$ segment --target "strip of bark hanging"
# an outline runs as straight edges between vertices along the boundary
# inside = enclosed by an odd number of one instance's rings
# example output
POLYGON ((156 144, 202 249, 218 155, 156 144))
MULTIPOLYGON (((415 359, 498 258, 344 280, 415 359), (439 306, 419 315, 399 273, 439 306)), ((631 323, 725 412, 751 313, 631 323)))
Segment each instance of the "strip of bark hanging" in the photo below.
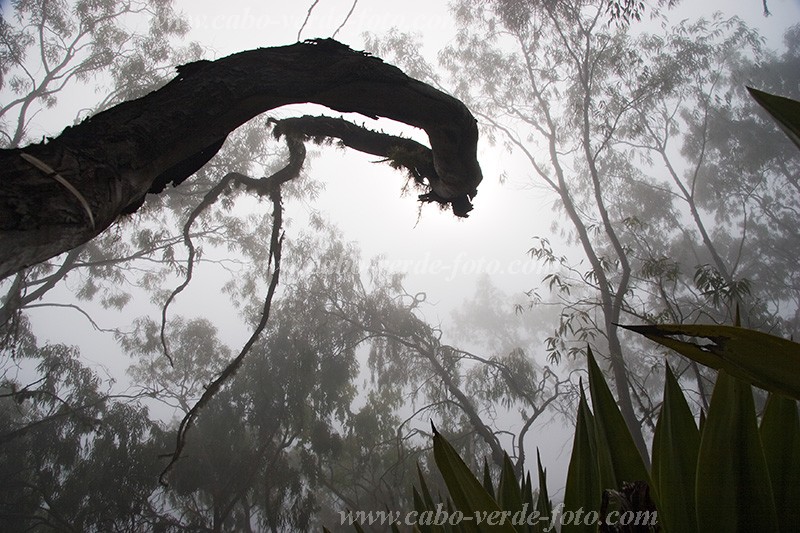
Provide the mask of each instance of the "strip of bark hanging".
POLYGON ((430 142, 437 181, 430 183, 432 198, 455 203, 461 215, 483 177, 477 159, 478 130, 475 119, 462 102, 422 82, 412 79, 394 66, 331 39, 319 39, 287 46, 246 51, 214 61, 199 61, 179 67, 177 77, 158 90, 136 100, 125 102, 87 119, 47 142, 0 152, 0 279, 32 264, 38 263, 78 246, 106 229, 121 214, 135 212, 147 193, 160 193, 168 184, 179 185, 214 156, 230 132, 258 114, 291 103, 318 103, 340 112, 356 112, 372 118, 385 117, 425 130, 430 142), (45 163, 73 186, 88 205, 96 224, 93 229, 85 208, 69 192, 23 158, 23 153, 45 163))

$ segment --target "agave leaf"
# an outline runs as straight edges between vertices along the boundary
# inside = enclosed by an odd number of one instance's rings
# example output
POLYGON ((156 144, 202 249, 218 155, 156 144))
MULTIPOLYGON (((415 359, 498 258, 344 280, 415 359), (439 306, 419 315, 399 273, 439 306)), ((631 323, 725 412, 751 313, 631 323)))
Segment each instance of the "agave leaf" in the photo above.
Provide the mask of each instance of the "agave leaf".
POLYGON ((800 344, 778 337, 753 330, 733 326, 711 325, 648 325, 644 326, 621 326, 626 329, 639 333, 656 342, 673 349, 685 356, 707 366, 719 370, 724 370, 730 375, 769 391, 783 394, 792 398, 800 399, 800 344), (678 336, 693 337, 695 342, 677 340, 678 336))
POLYGON ((429 509, 429 508, 425 503, 423 498, 419 492, 416 487, 412 486, 412 497, 414 505, 414 509, 417 513, 421 513, 429 509))
POLYGON ((490 468, 488 462, 485 456, 484 458, 483 481, 483 485, 486 490, 492 498, 495 498, 495 493, 491 476, 490 468))
POLYGON ((420 483, 420 487, 422 500, 423 505, 428 509, 435 509, 435 503, 429 490, 418 462, 417 464, 417 472, 420 483))
POLYGON ((505 511, 510 511, 514 513, 523 510, 521 489, 515 473, 514 468, 507 454, 504 454, 504 458, 503 467, 500 480, 498 487, 498 505, 505 511))
POLYGON ((550 516, 552 513, 552 506, 547 485, 547 476, 546 470, 542 465, 540 454, 537 447, 537 463, 539 486, 539 491, 537 499, 537 507, 543 516, 550 516))
MULTIPOLYGON (((564 496, 564 505, 567 510, 583 509, 587 513, 593 511, 599 511, 601 502, 602 488, 600 484, 598 462, 596 450, 594 421, 588 406, 582 387, 578 408, 576 425, 564 496)), ((562 533, 572 533, 579 532, 592 533, 596 531, 596 526, 592 526, 570 522, 562 526, 562 533)))
POLYGON ((764 109, 768 111, 796 146, 800 149, 800 102, 747 87, 751 95, 764 109))
POLYGON ((530 471, 526 473, 524 484, 522 490, 523 502, 528 504, 530 508, 535 508, 534 491, 533 493, 530 471))
POLYGON ((760 435, 772 486, 775 503, 782 532, 795 531, 800 521, 800 453, 800 423, 797 402, 793 400, 773 394, 768 398, 760 428, 760 435))
POLYGON ((717 379, 700 442, 696 482, 696 508, 699 531, 778 531, 776 510, 770 480, 758 430, 751 386, 730 376, 724 371, 720 371, 717 379))
POLYGON ((471 523, 475 525, 479 531, 488 530, 499 533, 517 533, 507 519, 503 523, 490 526, 485 524, 485 519, 495 513, 500 514, 500 508, 450 444, 434 427, 434 435, 433 439, 434 447, 434 458, 438 468, 445 482, 456 507, 466 515, 476 517, 471 523), (482 517, 481 524, 478 524, 478 517, 482 517))
MULTIPOLYGON (((546 469, 543 468, 538 448, 537 449, 537 463, 539 483, 539 491, 536 503, 536 510, 539 511, 540 516, 545 516, 550 517, 553 515, 552 506, 547 488, 546 473, 546 469)), ((544 524, 536 524, 536 531, 541 531, 546 528, 544 524)))
POLYGON ((623 482, 643 481, 649 483, 649 477, 643 459, 636 446, 614 398, 596 361, 590 348, 588 354, 589 389, 591 393, 597 439, 598 456, 602 461, 602 454, 607 450, 613 472, 613 481, 608 479, 601 479, 604 489, 620 489, 623 482))
POLYGON ((697 531, 694 488, 700 439, 700 434, 680 387, 669 366, 667 364, 663 401, 654 436, 652 450, 652 469, 651 474, 653 485, 658 497, 659 521, 666 531, 693 533, 697 531))

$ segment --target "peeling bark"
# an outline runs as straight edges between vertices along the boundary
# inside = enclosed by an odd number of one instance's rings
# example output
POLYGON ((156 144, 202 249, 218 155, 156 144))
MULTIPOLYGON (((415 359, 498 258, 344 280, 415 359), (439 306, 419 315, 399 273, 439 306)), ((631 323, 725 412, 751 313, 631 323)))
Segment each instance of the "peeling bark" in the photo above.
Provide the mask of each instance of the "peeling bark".
POLYGON ((357 112, 369 117, 389 118, 425 130, 430 140, 433 169, 426 170, 430 196, 422 199, 452 204, 457 215, 465 216, 482 176, 477 159, 477 123, 462 102, 405 74, 396 67, 328 38, 286 46, 245 51, 214 61, 199 61, 178 67, 178 75, 164 87, 136 100, 125 102, 65 129, 56 139, 18 149, 0 150, 0 280, 29 265, 51 258, 90 240, 114 222, 119 215, 136 211, 147 193, 160 193, 167 184, 179 185, 213 156, 231 131, 260 113, 291 103, 317 103, 341 112, 357 112), (32 162, 32 158, 53 170, 52 174, 32 162))

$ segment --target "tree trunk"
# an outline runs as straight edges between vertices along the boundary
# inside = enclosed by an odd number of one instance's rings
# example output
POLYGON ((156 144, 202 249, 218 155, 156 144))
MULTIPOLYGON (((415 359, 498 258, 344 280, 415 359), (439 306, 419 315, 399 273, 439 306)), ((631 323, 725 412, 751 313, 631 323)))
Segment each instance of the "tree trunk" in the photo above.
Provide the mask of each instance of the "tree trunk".
POLYGON ((232 130, 259 114, 285 104, 313 102, 340 111, 393 119, 426 130, 430 141, 436 175, 428 179, 433 200, 452 204, 457 215, 465 215, 482 175, 477 159, 477 122, 461 101, 406 75, 396 67, 328 38, 286 46, 241 52, 216 61, 200 61, 178 67, 178 76, 160 89, 136 100, 125 102, 64 130, 57 138, 27 147, 0 151, 0 280, 29 265, 51 258, 90 240, 114 222, 119 215, 136 211, 147 193, 160 193, 168 183, 180 184, 213 156, 232 130))

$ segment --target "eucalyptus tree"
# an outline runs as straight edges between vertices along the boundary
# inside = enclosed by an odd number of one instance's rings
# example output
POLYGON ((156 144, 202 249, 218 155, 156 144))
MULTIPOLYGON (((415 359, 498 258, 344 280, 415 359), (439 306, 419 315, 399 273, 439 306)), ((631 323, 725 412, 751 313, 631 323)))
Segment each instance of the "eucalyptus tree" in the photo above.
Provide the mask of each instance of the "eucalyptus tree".
POLYGON ((130 397, 110 395, 101 375, 83 364, 76 348, 61 345, 46 345, 18 354, 17 363, 36 362, 41 379, 23 386, 6 374, 0 386, 0 522, 3 531, 129 531, 147 529, 155 517, 149 502, 150 495, 156 489, 159 464, 155 459, 166 442, 162 430, 151 421, 146 410, 130 397))
MULTIPOLYGON (((618 144, 629 157, 640 157, 650 165, 652 178, 630 184, 628 211, 635 214, 625 222, 625 240, 641 265, 637 276, 637 292, 625 312, 647 322, 704 322, 729 323, 741 321, 744 325, 789 336, 796 333, 798 311, 796 225, 798 162, 790 144, 759 109, 746 91, 745 84, 790 96, 795 91, 798 27, 790 28, 785 35, 786 51, 779 55, 764 48, 760 37, 736 18, 725 19, 718 15, 711 19, 682 23, 661 35, 645 36, 638 43, 655 68, 640 74, 664 80, 670 90, 652 93, 625 121, 626 138, 618 144), (651 196, 647 217, 634 212, 635 204, 651 196), (656 217, 657 206, 672 206, 656 217)), ((699 369, 692 365, 702 404, 705 408, 711 383, 704 383, 699 369)))
MULTIPOLYGON (((757 65, 770 64, 758 34, 736 18, 686 21, 650 35, 607 23, 606 5, 594 2, 459 2, 452 8, 460 29, 455 44, 441 52, 440 59, 452 77, 457 93, 478 115, 489 137, 517 152, 527 164, 533 181, 556 195, 569 240, 577 245, 583 258, 576 260, 555 248, 551 238, 539 234, 530 254, 555 268, 544 280, 565 306, 558 326, 546 343, 554 360, 582 351, 586 342, 602 342, 623 414, 642 452, 645 448, 641 425, 647 425, 655 406, 650 398, 652 358, 625 356, 617 323, 632 320, 732 320, 735 304, 758 325, 769 328, 782 323, 778 316, 794 314, 787 288, 794 275, 792 254, 769 235, 768 213, 789 214, 793 200, 787 198, 795 165, 777 148, 770 148, 753 159, 742 148, 731 149, 731 141, 741 147, 759 137, 760 143, 782 148, 786 143, 766 134, 741 88, 757 65), (779 267, 781 288, 765 274, 773 266, 779 267), (744 253, 772 248, 774 258, 744 253), (735 169, 748 169, 749 180, 741 180, 735 169), (734 142, 730 131, 747 133, 734 142)), ((383 40, 383 54, 413 49, 408 36, 396 34, 383 40)), ((703 377, 696 368, 695 376, 702 390, 703 377)))
MULTIPOLYGON (((615 78, 630 65, 634 52, 626 32, 607 27, 604 6, 583 2, 561 2, 543 6, 509 2, 488 5, 462 2, 453 9, 460 27, 456 46, 443 51, 442 58, 460 85, 464 97, 491 129, 523 154, 535 179, 557 194, 574 238, 588 263, 581 275, 583 292, 558 275, 551 276, 549 284, 571 298, 579 297, 578 310, 587 303, 600 311, 597 329, 607 342, 607 353, 622 412, 641 451, 646 451, 627 376, 629 363, 623 356, 617 325, 621 320, 624 301, 630 290, 633 267, 621 240, 613 203, 614 182, 608 179, 624 169, 607 172, 615 162, 610 140, 616 135, 620 118, 627 112, 641 87, 623 87, 615 78)), ((544 240, 531 253, 555 262, 544 240)), ((592 319, 584 312, 567 315, 567 321, 592 319)), ((561 346, 552 344, 554 360, 561 356, 561 346)), ((563 331, 581 329, 568 323, 563 331)))
MULTIPOLYGON (((127 306, 133 286, 149 291, 162 320, 139 319, 136 333, 114 332, 123 347, 144 361, 132 373, 148 396, 172 403, 182 419, 171 472, 161 472, 172 488, 152 491, 153 467, 165 463, 137 453, 125 464, 113 453, 122 477, 147 481, 119 498, 118 521, 130 520, 129 526, 74 520, 46 493, 68 477, 54 478, 39 491, 53 503, 23 502, 59 513, 75 530, 138 528, 137 504, 149 526, 171 529, 228 529, 306 527, 315 504, 311 490, 322 476, 320 459, 338 454, 337 430, 350 424, 354 346, 373 333, 326 307, 334 302, 363 302, 359 280, 340 283, 325 277, 327 291, 316 292, 320 279, 310 273, 305 298, 291 297, 305 281, 295 277, 272 309, 281 263, 283 197, 306 194, 309 187, 296 184, 305 160, 304 141, 333 138, 359 150, 387 157, 425 192, 419 200, 453 206, 454 213, 465 216, 481 176, 476 157, 477 128, 470 112, 457 100, 408 76, 395 67, 329 39, 242 53, 215 62, 201 60, 182 65, 171 81, 163 67, 198 58, 198 46, 177 54, 168 41, 187 30, 168 2, 41 2, 14 2, 15 18, 1 21, 7 51, 2 69, 6 92, 14 95, 3 108, 7 141, 3 151, 6 207, 0 239, 8 291, 3 303, 4 352, 12 369, 21 353, 43 359, 26 315, 69 274, 78 297, 113 309, 127 306), (228 252, 216 261, 233 272, 227 288, 255 330, 233 361, 206 321, 172 316, 169 305, 188 284, 204 252, 201 246, 228 252), (292 101, 317 101, 338 109, 391 117, 427 130, 433 149, 409 140, 373 132, 343 121, 309 117, 234 129, 256 113, 292 101), (112 78, 107 98, 86 105, 98 113, 40 143, 28 145, 35 105, 47 109, 70 82, 83 82, 107 72, 112 78), (269 198, 273 211, 241 217, 237 203, 250 193, 269 198), (129 34, 117 21, 140 13, 152 27, 147 36, 129 34), (199 440, 186 441, 186 429, 195 422, 199 440), (286 139, 286 149, 269 140, 269 131, 286 139), (122 175, 121 188, 109 191, 109 184, 122 175), (54 201, 50 212, 40 192, 54 201)), ((131 435, 124 435, 124 422, 110 438, 97 432, 69 433, 63 445, 91 454, 92 447, 135 440, 139 450, 165 449, 163 434, 174 431, 150 422, 141 408, 132 403, 131 435)), ((29 407, 38 375, 29 386, 8 380, 9 396, 29 411, 8 427, 18 435, 42 427, 58 432, 57 419, 29 407)), ((65 424, 80 424, 81 399, 64 396, 65 424)), ((380 309, 386 324, 417 320, 390 306, 380 309)), ((72 481, 62 488, 75 501, 91 495, 72 481)), ((98 416, 127 407, 105 395, 98 416)), ((20 449, 8 447, 7 463, 11 465, 20 449)), ((93 320, 89 312, 72 302, 65 304, 93 320)), ((95 463, 85 454, 87 469, 95 463)), ((300 255, 299 264, 314 255, 300 255)))
MULTIPOLYGON (((424 320, 426 294, 422 292, 411 294, 405 289, 400 274, 385 271, 376 262, 369 269, 367 281, 358 281, 349 292, 334 291, 322 284, 313 291, 326 299, 329 315, 358 329, 369 342, 368 366, 376 388, 377 400, 391 406, 403 422, 396 435, 426 435, 429 427, 418 422, 433 417, 442 430, 450 432, 456 445, 471 451, 467 455, 479 466, 484 452, 498 468, 503 464, 504 450, 508 448, 518 470, 522 471, 525 464, 528 432, 534 424, 548 420, 550 406, 571 388, 567 381, 550 368, 537 362, 534 355, 538 347, 518 320, 514 320, 512 306, 505 312, 498 310, 497 322, 506 322, 506 343, 479 343, 474 347, 444 342, 443 337, 450 328, 432 326, 424 320), (510 428, 515 425, 504 418, 507 412, 520 423, 520 430, 510 428)), ((482 307, 482 303, 464 304, 464 314, 472 316, 475 307, 482 307)), ((411 444, 400 441, 393 445, 403 448, 411 444)), ((465 342, 469 336, 454 334, 465 342)), ((405 455, 414 457, 413 447, 405 455)), ((319 279, 312 273, 309 279, 319 279)))
POLYGON ((184 48, 175 47, 173 39, 183 37, 189 29, 187 21, 175 11, 173 0, 114 0, 69 2, 62 0, 17 0, 10 3, 0 20, 0 36, 3 45, 0 54, 0 89, 8 92, 0 108, 0 123, 4 148, 15 148, 28 141, 37 124, 35 119, 42 111, 57 106, 62 92, 76 86, 92 89, 100 77, 107 76, 105 94, 99 104, 91 99, 83 102, 86 108, 74 110, 84 115, 90 110, 104 108, 124 100, 141 96, 162 82, 173 64, 197 55, 199 47, 193 43, 184 48), (130 26, 132 17, 147 21, 147 31, 135 30, 130 26))
MULTIPOLYGON (((196 58, 201 51, 196 43, 178 47, 174 41, 188 32, 188 23, 175 9, 171 0, 152 0, 85 2, 43 1, 16 1, 5 7, 0 23, 0 89, 3 93, 0 108, 0 126, 3 149, 13 149, 31 141, 34 136, 49 132, 47 115, 63 109, 77 121, 89 113, 144 94, 163 83, 174 64, 196 58), (135 31, 130 24, 137 20, 146 22, 146 31, 135 31), (90 97, 83 99, 73 96, 79 91, 90 97), (81 102, 70 109, 69 101, 81 102)), ((168 263, 168 249, 181 240, 165 232, 143 231, 126 243, 118 229, 114 234, 77 248, 59 259, 18 272, 9 285, 0 312, 0 325, 5 333, 17 331, 28 322, 20 315, 23 309, 46 305, 41 299, 70 273, 82 281, 75 289, 79 299, 97 299, 107 308, 121 308, 130 297, 124 285, 133 282, 121 267, 137 260, 168 263)), ((73 301, 63 306, 88 314, 73 301)))
MULTIPOLYGON (((328 320, 324 325, 300 319, 290 308, 302 306, 307 315, 319 314, 312 301, 295 302, 290 295, 277 304, 264 341, 256 345, 240 370, 203 410, 182 457, 167 477, 170 489, 156 493, 152 499, 162 522, 178 529, 220 531, 273 531, 309 529, 317 508, 315 483, 307 466, 310 456, 329 457, 336 449, 336 439, 331 430, 336 418, 345 415, 354 391, 351 381, 354 362, 352 331, 328 320)), ((163 364, 158 323, 141 323, 135 339, 127 343, 140 361, 130 370, 139 377, 145 390, 175 410, 181 419, 201 397, 205 385, 228 363, 228 349, 216 339, 216 328, 206 320, 172 321, 169 333, 174 346, 172 353, 174 368, 163 364)))
MULTIPOLYGON (((110 106, 46 142, 0 151, 9 164, 3 165, 6 205, 0 236, 5 275, 14 274, 2 309, 8 344, 13 350, 19 325, 27 323, 18 311, 40 297, 77 265, 89 272, 78 296, 100 299, 103 305, 122 307, 129 299, 121 289, 127 283, 148 288, 162 307, 161 343, 166 357, 170 357, 166 334, 169 304, 189 283, 200 252, 199 239, 246 254, 251 266, 272 273, 260 322, 234 364, 226 367, 225 376, 231 375, 265 326, 278 275, 282 190, 293 190, 286 182, 297 178, 305 161, 304 140, 320 137, 337 137, 346 145, 375 154, 389 155, 394 165, 408 169, 415 183, 428 192, 419 199, 453 206, 455 213, 465 216, 482 175, 475 156, 477 129, 469 111, 457 100, 411 78, 381 60, 330 39, 318 39, 290 46, 245 52, 215 61, 202 60, 182 65, 173 81, 137 99, 110 106), (226 167, 236 149, 219 150, 239 133, 247 140, 238 151, 260 150, 268 129, 262 126, 256 135, 232 131, 257 114, 290 102, 316 101, 337 109, 391 117, 427 130, 434 150, 409 140, 373 132, 341 120, 300 119, 275 126, 274 132, 287 139, 289 163, 267 177, 255 180, 243 172, 274 170, 269 163, 254 166, 250 155, 236 171, 226 167), (236 200, 248 192, 271 199, 273 216, 244 219, 234 214, 236 200), (215 174, 213 162, 202 175, 171 195, 161 194, 168 184, 181 185, 213 156, 223 155, 215 161, 226 174, 215 174), (65 262, 41 266, 41 277, 31 284, 31 271, 23 268, 66 250, 65 262), (119 268, 131 260, 156 266, 140 272, 119 268), (176 260, 176 243, 187 247, 188 261, 176 260), (186 279, 171 291, 164 283, 177 274, 186 279), (143 206, 148 192, 161 195, 143 206), (97 275, 106 276, 107 282, 99 287, 97 275), (355 77, 342 76, 342 68, 353 73, 355 77), (139 210, 143 216, 128 217, 139 210), (201 180, 213 174, 213 181, 201 180)), ((134 4, 79 3, 73 8, 63 3, 16 3, 19 32, 8 23, 3 27, 25 45, 40 46, 45 72, 55 72, 41 84, 14 82, 10 87, 33 103, 41 92, 54 92, 40 88, 62 75, 48 63, 62 41, 88 39, 83 51, 102 50, 98 57, 111 56, 107 42, 91 38, 91 29, 134 4), (59 26, 50 33, 47 24, 59 26), (47 40, 55 34, 55 45, 47 40)), ((169 22, 158 9, 151 8, 148 20, 166 36, 186 28, 169 22)), ((78 54, 74 70, 63 67, 65 81, 83 75, 91 65, 78 54)), ((14 68, 26 73, 24 46, 10 56, 14 68)), ((105 25, 101 33, 115 36, 114 46, 124 47, 129 39, 105 25)), ((68 64, 76 54, 67 44, 62 62, 68 64)), ((207 390, 218 391, 222 378, 207 390)))

